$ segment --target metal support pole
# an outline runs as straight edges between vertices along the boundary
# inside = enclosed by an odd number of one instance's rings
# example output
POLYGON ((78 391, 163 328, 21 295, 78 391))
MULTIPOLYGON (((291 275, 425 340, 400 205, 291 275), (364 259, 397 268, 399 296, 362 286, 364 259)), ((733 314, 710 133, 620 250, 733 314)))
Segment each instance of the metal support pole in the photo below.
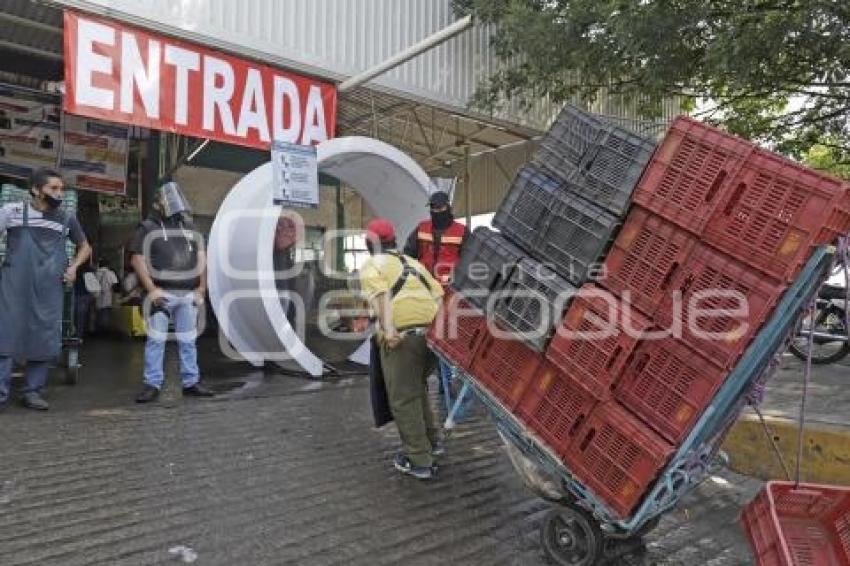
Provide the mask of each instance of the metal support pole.
POLYGON ((465 208, 466 225, 469 230, 472 229, 471 206, 471 174, 470 153, 471 149, 468 143, 465 148, 464 165, 464 186, 465 208))
POLYGON ((473 17, 469 15, 419 42, 372 68, 360 74, 343 81, 338 87, 338 92, 342 93, 357 87, 414 58, 424 52, 440 44, 470 28, 473 24, 473 17))

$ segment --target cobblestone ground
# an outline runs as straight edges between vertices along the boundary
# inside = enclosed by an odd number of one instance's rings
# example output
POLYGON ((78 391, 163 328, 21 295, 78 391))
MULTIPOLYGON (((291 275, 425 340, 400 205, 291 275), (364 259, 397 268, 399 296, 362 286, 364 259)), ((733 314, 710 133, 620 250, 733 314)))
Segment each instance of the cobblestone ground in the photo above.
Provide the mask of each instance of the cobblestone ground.
MULTIPOLYGON (((125 360, 118 375, 87 365, 88 380, 75 388, 51 387, 52 410, 38 415, 13 406, 0 415, 0 562, 5 566, 138 565, 180 563, 169 550, 184 545, 197 555, 196 565, 272 565, 494 564, 545 565, 537 533, 548 504, 526 492, 511 466, 487 417, 477 413, 452 436, 437 482, 420 482, 398 475, 389 464, 398 442, 392 425, 380 431, 371 428, 366 379, 355 376, 324 383, 246 371, 244 366, 207 364, 205 371, 214 386, 242 385, 216 400, 182 400, 172 384, 159 405, 140 408, 129 402, 136 378, 138 345, 118 343, 100 357, 125 360)), ((742 504, 756 492, 760 483, 727 472, 706 482, 676 510, 666 515, 640 554, 618 559, 617 563, 629 565, 728 565, 749 563, 747 545, 735 521, 742 504)))

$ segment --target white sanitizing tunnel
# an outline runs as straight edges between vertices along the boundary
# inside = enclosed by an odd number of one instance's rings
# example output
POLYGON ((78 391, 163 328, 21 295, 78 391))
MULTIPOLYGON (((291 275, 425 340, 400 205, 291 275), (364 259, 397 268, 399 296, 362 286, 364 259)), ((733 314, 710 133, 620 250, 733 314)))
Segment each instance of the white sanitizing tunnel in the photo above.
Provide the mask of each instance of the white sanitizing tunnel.
MULTIPOLYGON (((257 367, 271 360, 287 367, 293 360, 305 371, 314 376, 322 375, 326 364, 321 353, 311 347, 309 334, 299 333, 293 328, 281 298, 274 273, 273 251, 276 228, 283 208, 272 201, 273 176, 271 163, 266 163, 242 178, 229 192, 221 206, 211 229, 208 247, 209 293, 221 330, 228 343, 222 345, 257 367)), ((364 137, 344 137, 323 142, 317 146, 319 172, 336 178, 356 191, 378 216, 388 218, 393 222, 400 245, 425 214, 425 204, 432 189, 429 177, 408 155, 381 141, 364 137)), ((359 341, 349 345, 352 351, 358 349, 353 358, 363 362, 366 345, 359 341)))

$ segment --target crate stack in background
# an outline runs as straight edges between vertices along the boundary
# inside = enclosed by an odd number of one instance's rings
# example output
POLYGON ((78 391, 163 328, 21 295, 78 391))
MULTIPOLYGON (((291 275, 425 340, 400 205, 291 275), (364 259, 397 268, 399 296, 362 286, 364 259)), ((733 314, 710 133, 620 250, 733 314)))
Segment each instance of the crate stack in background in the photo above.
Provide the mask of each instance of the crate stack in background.
MULTIPOLYGON (((3 184, 0 188, 0 207, 9 204, 24 202, 28 195, 28 191, 12 184, 3 184)), ((76 190, 70 189, 66 189, 62 206, 62 210, 69 214, 76 215, 78 206, 78 196, 76 190)), ((69 258, 73 258, 76 252, 76 247, 70 239, 66 241, 66 253, 69 258)), ((6 254, 6 238, 4 236, 0 238, 0 262, 2 262, 6 254)))
POLYGON ((522 167, 493 221, 500 233, 479 227, 465 246, 452 283, 457 297, 448 296, 428 341, 504 407, 617 517, 628 518, 696 423, 816 246, 827 244, 850 231, 850 186, 687 117, 676 118, 658 147, 652 142, 573 107, 566 107, 544 138, 533 162, 522 167))

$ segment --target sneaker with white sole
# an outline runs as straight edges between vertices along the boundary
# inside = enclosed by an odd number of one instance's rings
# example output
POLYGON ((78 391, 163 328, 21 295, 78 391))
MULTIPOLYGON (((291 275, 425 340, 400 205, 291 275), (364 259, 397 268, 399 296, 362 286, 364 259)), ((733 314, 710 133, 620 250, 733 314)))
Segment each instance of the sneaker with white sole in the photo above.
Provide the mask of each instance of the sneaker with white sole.
POLYGON ((432 448, 431 453, 432 457, 440 457, 446 454, 446 446, 442 440, 438 440, 432 444, 432 448))
POLYGON ((431 466, 413 466, 407 457, 402 454, 397 454, 393 461, 393 464, 396 469, 404 474, 409 475, 415 478, 423 480, 433 479, 436 475, 436 466, 432 464, 431 466))

